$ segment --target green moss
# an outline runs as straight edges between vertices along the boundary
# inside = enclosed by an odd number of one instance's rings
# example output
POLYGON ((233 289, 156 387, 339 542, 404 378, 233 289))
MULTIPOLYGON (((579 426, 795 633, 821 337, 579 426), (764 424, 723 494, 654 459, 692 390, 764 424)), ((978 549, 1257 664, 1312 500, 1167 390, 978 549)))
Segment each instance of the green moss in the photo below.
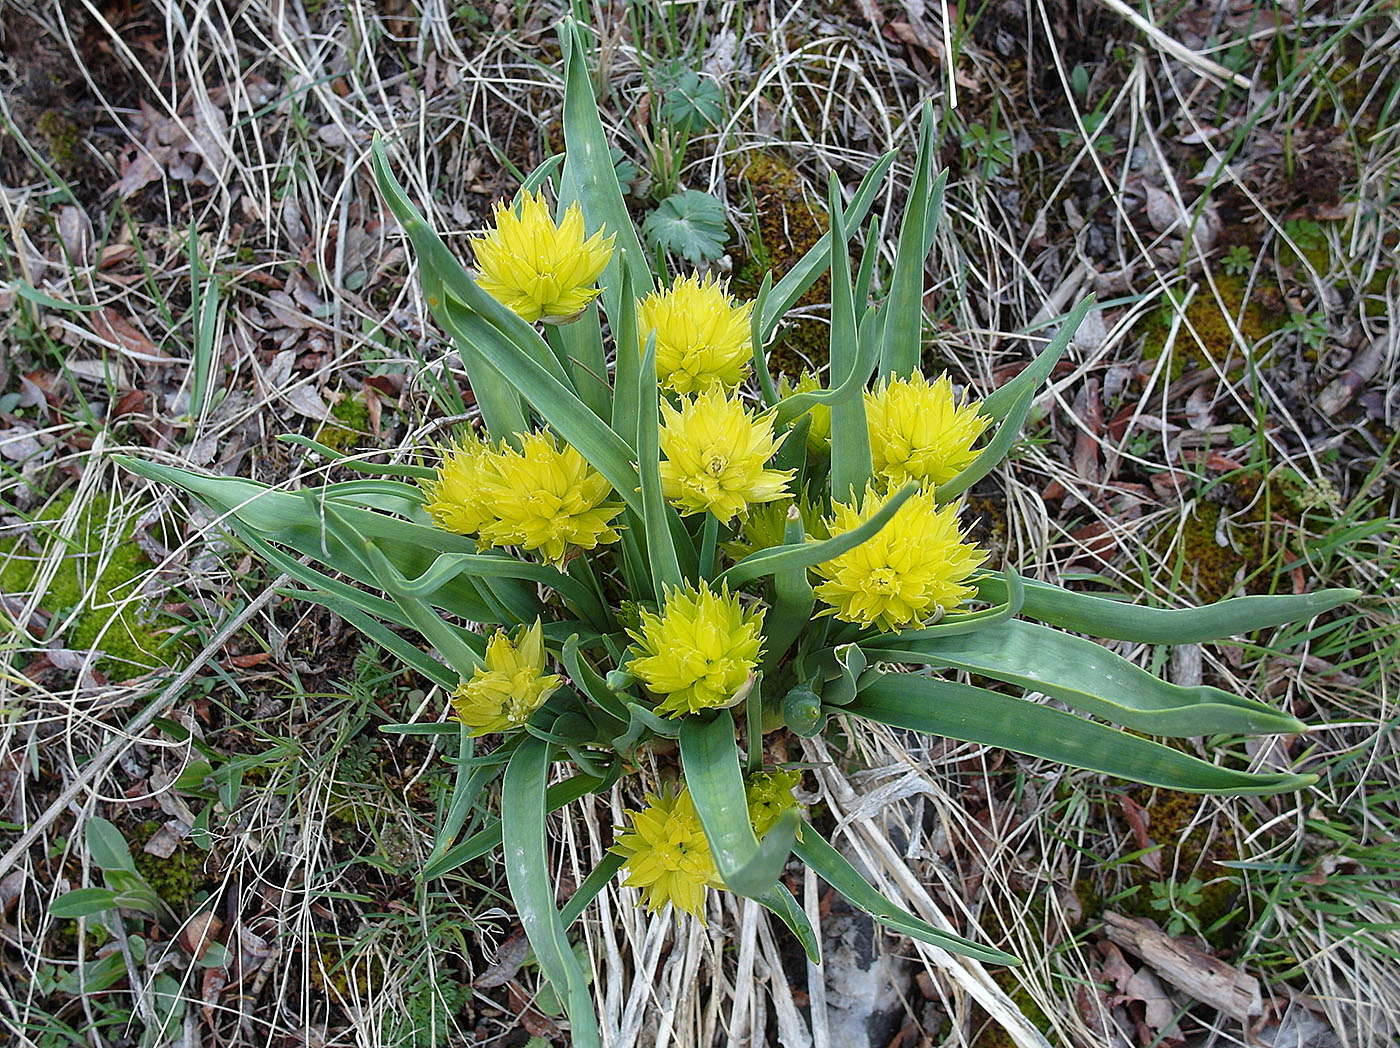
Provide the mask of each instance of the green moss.
POLYGON ((47 149, 49 158, 58 169, 67 171, 76 167, 80 159, 81 132, 77 124, 67 115, 55 110, 48 110, 41 114, 35 124, 35 131, 42 138, 47 149))
POLYGON ((337 451, 343 451, 359 443, 370 436, 370 418, 368 406, 362 397, 345 395, 331 407, 331 414, 340 424, 327 424, 319 433, 316 439, 337 451))
POLYGON ((141 845, 159 830, 161 823, 148 821, 141 824, 133 835, 131 851, 137 870, 175 914, 180 915, 192 912, 200 894, 208 890, 210 883, 204 869, 205 856, 200 850, 183 841, 167 859, 144 852, 141 845))
MULTIPOLYGON (((739 297, 755 297, 767 272, 772 271, 775 281, 787 273, 826 232, 830 224, 826 212, 812 203, 804 193, 804 181, 788 163, 773 154, 757 152, 735 162, 730 169, 730 199, 749 203, 751 225, 748 238, 750 255, 736 257, 730 289, 739 297)), ((795 378, 805 369, 824 365, 829 355, 829 326, 815 319, 803 318, 785 323, 775 343, 769 347, 771 370, 795 378)), ((797 307, 827 305, 831 299, 829 277, 824 275, 798 300, 797 307)))
MULTIPOLYGON (((1215 279, 1219 302, 1208 286, 1201 285, 1186 308, 1184 320, 1178 328, 1169 366, 1169 376, 1173 381, 1189 370, 1214 366, 1226 369, 1226 376, 1235 381, 1243 374, 1243 360, 1235 335, 1236 326, 1243 342, 1251 351, 1263 340, 1282 326, 1287 316, 1277 284, 1259 280, 1251 289, 1247 275, 1220 275, 1215 279)), ((1169 301, 1149 316, 1142 346, 1143 360, 1155 360, 1162 357, 1177 309, 1169 301)))
POLYGON ((116 680, 127 680, 157 665, 169 665, 183 645, 170 639, 170 621, 163 625, 144 602, 122 603, 152 564, 134 540, 134 529, 129 523, 115 531, 110 496, 97 495, 83 508, 67 550, 55 552, 60 520, 72 504, 72 493, 64 493, 47 506, 29 535, 0 541, 0 591, 12 596, 28 595, 34 589, 47 556, 58 556, 58 567, 41 598, 40 606, 57 624, 65 621, 75 608, 79 611, 63 640, 66 646, 80 650, 100 646, 105 656, 96 663, 99 671, 116 680))

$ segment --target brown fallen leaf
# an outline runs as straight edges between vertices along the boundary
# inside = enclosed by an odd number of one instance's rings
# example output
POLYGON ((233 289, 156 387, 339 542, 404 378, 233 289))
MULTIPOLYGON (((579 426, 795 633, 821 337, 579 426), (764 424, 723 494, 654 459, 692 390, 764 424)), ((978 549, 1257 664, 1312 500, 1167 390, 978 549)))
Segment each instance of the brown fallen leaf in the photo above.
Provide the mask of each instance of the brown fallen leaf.
POLYGON ((503 985, 513 979, 528 955, 529 949, 528 941, 522 931, 517 930, 501 944, 492 963, 472 984, 476 989, 490 989, 503 985))
POLYGON ((93 331, 105 341, 114 345, 125 354, 143 362, 159 364, 169 364, 178 363, 176 359, 164 353, 142 332, 133 325, 127 318, 110 307, 105 307, 93 315, 93 331))
POLYGON ((1264 1012, 1258 980, 1236 969, 1208 953, 1188 939, 1170 937, 1150 920, 1105 911, 1106 932, 1113 942, 1140 957, 1158 974, 1190 996, 1242 1022, 1264 1012))

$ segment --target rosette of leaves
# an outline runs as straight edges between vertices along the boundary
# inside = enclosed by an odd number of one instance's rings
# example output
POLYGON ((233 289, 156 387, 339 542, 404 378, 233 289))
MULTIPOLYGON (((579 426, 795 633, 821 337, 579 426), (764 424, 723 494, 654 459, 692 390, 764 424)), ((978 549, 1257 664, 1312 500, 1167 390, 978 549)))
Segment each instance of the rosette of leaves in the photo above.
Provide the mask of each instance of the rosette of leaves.
MULTIPOLYGON (((444 734, 455 746, 456 784, 440 815, 424 878, 433 878, 502 846, 509 889, 539 964, 568 1013, 575 1045, 599 1044, 589 979, 569 943, 569 927, 622 867, 623 858, 610 853, 560 909, 548 856, 547 815, 635 773, 637 752, 660 739, 674 752, 723 885, 771 909, 818 961, 817 936, 779 876, 793 852, 857 906, 898 932, 990 963, 1015 963, 1003 951, 935 928, 881 896, 794 810, 759 838, 748 818, 744 774, 762 769, 766 732, 820 733, 831 717, 858 718, 996 747, 1165 788, 1227 795, 1295 790, 1313 777, 1284 771, 1253 772, 1204 760, 1147 737, 1296 732, 1304 725, 1264 703, 1210 687, 1172 686, 1079 634, 1156 644, 1209 641, 1318 615, 1358 595, 1349 589, 1286 597, 1245 597, 1190 611, 1142 607, 1022 579, 1011 567, 974 574, 975 604, 905 629, 846 623, 818 613, 811 570, 877 537, 915 490, 894 491, 867 520, 833 537, 812 538, 795 508, 782 528, 752 529, 733 559, 734 535, 711 514, 683 519, 662 494, 654 339, 639 338, 636 302, 658 285, 622 197, 590 84, 580 29, 567 20, 561 28, 566 84, 559 210, 578 202, 590 234, 602 228, 617 238, 598 299, 616 347, 611 368, 598 312, 541 332, 487 295, 437 236, 394 178, 382 143, 373 145, 373 167, 382 193, 417 254, 426 301, 461 355, 490 437, 507 445, 542 427, 581 453, 625 505, 616 522, 621 541, 558 564, 485 546, 432 524, 421 483, 436 475, 431 467, 343 462, 371 476, 293 492, 123 457, 129 469, 187 491, 215 511, 249 548, 295 582, 294 595, 330 608, 448 695, 483 662, 488 643, 481 626, 517 632, 540 621, 546 650, 566 679, 523 726, 485 744, 453 721, 397 725, 395 732, 444 734), (763 605, 761 661, 730 703, 668 717, 631 671, 640 610, 657 610, 669 592, 702 585, 763 605), (498 778, 500 804, 466 840, 461 830, 498 778), (937 670, 962 670, 997 689, 945 679, 937 670), (1074 713, 1032 700, 1046 694, 1074 713)), ((913 186, 877 308, 864 308, 875 282, 877 246, 869 245, 852 273, 848 233, 864 220, 895 157, 881 158, 848 202, 831 187, 831 229, 791 271, 766 281, 753 310, 754 368, 763 399, 784 439, 773 466, 791 473, 792 495, 825 514, 837 493, 864 490, 873 473, 863 394, 877 381, 918 371, 925 267, 941 207, 943 179, 931 170, 935 121, 925 108, 913 186), (828 270, 833 295, 829 383, 779 400, 762 349, 790 307, 828 270), (830 454, 813 453, 804 436, 816 408, 830 411, 830 454)), ((1011 449, 1033 402, 1089 307, 1075 307, 1020 375, 980 402, 987 421, 983 447, 934 497, 947 503, 990 472, 1011 449)), ((521 190, 534 192, 546 175, 541 170, 521 190)))

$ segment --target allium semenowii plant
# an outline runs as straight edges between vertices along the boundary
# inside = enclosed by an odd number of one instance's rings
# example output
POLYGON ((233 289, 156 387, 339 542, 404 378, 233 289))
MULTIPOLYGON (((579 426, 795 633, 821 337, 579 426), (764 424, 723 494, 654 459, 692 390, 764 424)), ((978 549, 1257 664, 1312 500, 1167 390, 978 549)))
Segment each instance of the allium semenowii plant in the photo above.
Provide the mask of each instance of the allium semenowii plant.
POLYGON ((569 926, 614 877, 640 891, 643 905, 703 917, 709 890, 737 891, 771 909, 819 961, 815 932, 778 876, 794 853, 855 905, 896 931, 988 963, 1016 963, 1003 951, 939 930, 881 897, 799 811, 792 794, 801 772, 768 763, 770 733, 820 734, 831 717, 863 719, 998 747, 1171 789, 1243 795, 1297 789, 1313 777, 1216 765, 1145 737, 1301 732, 1303 724, 1266 704, 1207 686, 1175 687, 1078 634, 1158 644, 1207 641, 1314 616, 1358 595, 1341 589, 1294 597, 1244 597, 1189 611, 1140 607, 1023 579, 1008 565, 997 571, 971 539, 961 495, 1001 461, 1090 304, 1080 303, 1018 377, 977 401, 920 372, 923 280, 944 186, 931 170, 933 120, 927 110, 892 270, 877 272, 875 244, 852 275, 847 232, 864 220, 894 159, 883 157, 848 201, 833 184, 830 232, 789 272, 771 277, 755 302, 738 302, 710 276, 652 273, 622 198, 589 82, 579 27, 565 21, 565 153, 550 210, 544 184, 558 164, 545 164, 472 244, 475 277, 446 247, 398 185, 381 142, 371 156, 380 189, 415 250, 427 303, 460 352, 483 420, 411 467, 342 460, 372 477, 293 492, 126 458, 128 468, 184 489, 208 504, 251 549, 440 689, 441 719, 392 729, 457 739, 456 788, 441 814, 424 878, 437 877, 502 845, 508 885, 539 964, 567 1007, 575 1045, 599 1044, 589 982, 569 944, 569 926), (635 802, 605 858, 560 910, 545 837, 547 814, 621 782, 635 802), (763 350, 790 307, 828 270, 832 292, 829 378, 774 385, 763 350), (460 832, 497 777, 501 810, 463 841, 460 832), (947 669, 1002 683, 1000 691, 947 679, 947 669), (1042 693, 1075 713, 1029 699, 1042 693))

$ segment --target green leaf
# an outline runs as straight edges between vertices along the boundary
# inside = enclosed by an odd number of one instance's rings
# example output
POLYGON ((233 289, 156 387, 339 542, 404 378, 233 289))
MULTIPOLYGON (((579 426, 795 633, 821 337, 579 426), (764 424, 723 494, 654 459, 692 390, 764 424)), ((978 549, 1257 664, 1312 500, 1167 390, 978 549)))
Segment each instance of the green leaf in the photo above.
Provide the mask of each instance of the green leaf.
POLYGON ((559 185, 559 200, 562 207, 577 200, 584 214, 586 230, 590 233, 602 227, 615 236, 615 251, 602 278, 602 296, 608 318, 615 321, 619 314, 620 295, 614 289, 622 288, 620 270, 627 268, 635 293, 643 295, 652 291, 654 281, 624 201, 610 153, 609 136, 603 129, 586 62, 586 50, 578 24, 570 17, 561 22, 559 31, 565 70, 563 121, 566 158, 559 185))
MULTIPOLYGON (((925 101, 919 136, 916 168, 901 225, 890 286, 883 311, 880 372, 882 376, 906 378, 921 370, 925 264, 928 252, 925 239, 925 223, 930 194, 933 144, 932 104, 925 101)), ((833 488, 833 494, 844 494, 833 488)))
POLYGON ((1000 421, 992 438, 973 461, 949 481, 936 489, 936 499, 945 501, 955 498, 989 473, 1005 457, 1019 437, 1037 392, 1050 376, 1094 302, 1092 294, 1076 306, 1064 319, 1052 341, 1018 376, 983 400, 980 413, 1000 421))
POLYGON ((618 312, 610 315, 615 325, 614 341, 616 352, 611 428, 631 447, 635 447, 640 407, 639 399, 641 388, 639 374, 642 348, 638 332, 637 305, 630 269, 624 266, 622 270, 622 291, 618 312))
POLYGON ((643 234, 650 246, 682 257, 696 267, 723 256, 727 236, 726 216, 723 204, 711 194, 696 190, 683 190, 666 198, 646 216, 642 228, 643 234))
POLYGON ((65 893, 54 900, 50 907, 50 913, 53 917, 70 919, 89 916, 109 910, 117 908, 118 893, 106 888, 91 887, 73 890, 65 893))
POLYGON ((638 395, 639 413, 636 445, 646 547, 654 591, 658 601, 663 603, 668 590, 682 588, 683 578, 669 518, 675 515, 663 497, 659 461, 659 399, 656 375, 656 335, 653 331, 648 337, 638 376, 638 395))
POLYGON ((81 304, 64 301, 37 289, 20 277, 9 282, 9 286, 22 298, 49 309, 67 312, 92 312, 102 308, 101 303, 81 304))
MULTIPOLYGON (((519 347, 504 340, 493 343, 482 343, 481 352, 499 371, 510 376, 513 384, 531 405, 565 441, 578 450, 614 488, 620 498, 637 512, 641 513, 637 472, 631 461, 632 449, 564 384, 519 347)), ((444 313, 455 315, 466 308, 449 296, 444 305, 444 313)))
MULTIPOLYGON (((800 564, 773 572, 773 595, 771 608, 765 618, 765 630, 767 641, 763 664, 765 672, 771 674, 791 646, 809 626, 815 602, 814 591, 808 577, 808 566, 800 564)), ((798 507, 795 503, 789 507, 785 523, 784 546, 790 549, 802 549, 806 547, 804 527, 798 507)), ((804 440, 803 434, 797 433, 788 439, 804 440)))
POLYGON ((807 568, 831 559, 859 545, 883 529, 907 499, 919 490, 918 484, 912 482, 898 492, 870 519, 857 527, 826 540, 783 545, 752 553, 720 574, 712 586, 726 584, 735 589, 752 580, 781 572, 807 568))
POLYGON ((1156 736, 1195 736, 1225 733, 1239 734, 1298 733, 1307 729, 1301 722, 1262 703, 1236 696, 1211 686, 1181 687, 1167 682, 1092 641, 1034 623, 1014 620, 970 633, 910 642, 895 641, 870 652, 889 661, 960 669, 1054 697, 1079 711, 1156 736))
POLYGON ((566 928, 571 926, 617 874, 625 863, 625 857, 615 854, 608 854, 589 874, 572 895, 561 911, 561 921, 566 928))
POLYGON ((548 979, 562 999, 571 1024, 573 1043, 581 1048, 595 1048, 600 1044, 596 1017, 585 973, 570 945, 565 924, 554 904, 555 880, 548 860, 545 831, 546 797, 545 788, 551 762, 550 747, 536 738, 522 740, 506 767, 502 790, 502 824, 504 860, 508 887, 542 974, 548 979))
MULTIPOLYGON (((1055 585, 1027 580, 1023 615, 1061 628, 1098 637, 1158 644, 1180 644, 1209 642, 1310 618, 1364 596, 1361 590, 1341 588, 1326 589, 1303 595, 1258 595, 1237 597, 1200 607, 1176 609, 1143 606, 1106 596, 1071 591, 1055 585)), ((975 579, 979 599, 994 601, 1005 599, 1006 582, 999 574, 993 573, 975 579)))
POLYGON ((684 775, 721 878, 729 890, 754 899, 766 894, 775 886, 789 856, 796 831, 797 818, 788 811, 759 843, 750 822, 733 718, 728 710, 722 710, 708 723, 695 715, 681 719, 679 741, 684 775))
POLYGON ((137 869, 125 838, 114 824, 102 817, 92 817, 87 824, 84 836, 85 843, 93 862, 107 874, 118 870, 136 873, 137 869))
POLYGON ((798 940, 810 962, 814 964, 821 964, 820 941, 805 912, 785 886, 780 883, 775 885, 771 891, 758 896, 755 900, 782 920, 798 940))
POLYGON ((1021 962, 1014 956, 990 947, 983 946, 955 934, 940 930, 894 904, 869 884, 844 857, 809 824, 804 822, 794 848, 794 853, 852 904, 891 930, 956 954, 973 958, 984 962, 1014 966, 1021 962))
POLYGON ((1191 792, 1240 795, 1288 792, 1316 782, 1316 776, 1285 773, 1247 773, 1214 765, 1168 747, 1052 708, 982 688, 905 673, 878 674, 844 712, 885 724, 1009 750, 1137 782, 1191 792))
MULTIPOLYGON (((847 244, 847 226, 841 205, 839 180, 833 171, 829 191, 831 231, 830 282, 832 301, 832 320, 830 344, 830 370, 833 375, 851 376, 856 372, 859 358, 855 310, 847 244)), ((871 476, 871 453, 868 427, 863 396, 856 395, 831 405, 831 458, 830 491, 833 501, 845 503, 860 498, 871 476)))
MULTIPOLYGON (((819 278, 830 264, 832 232, 827 232, 818 240, 774 287, 763 311, 758 342, 766 343, 781 319, 819 278)), ((877 197, 879 185, 897 157, 898 151, 890 151, 883 156, 867 171, 845 213, 848 228, 856 226, 863 220, 877 197)))

